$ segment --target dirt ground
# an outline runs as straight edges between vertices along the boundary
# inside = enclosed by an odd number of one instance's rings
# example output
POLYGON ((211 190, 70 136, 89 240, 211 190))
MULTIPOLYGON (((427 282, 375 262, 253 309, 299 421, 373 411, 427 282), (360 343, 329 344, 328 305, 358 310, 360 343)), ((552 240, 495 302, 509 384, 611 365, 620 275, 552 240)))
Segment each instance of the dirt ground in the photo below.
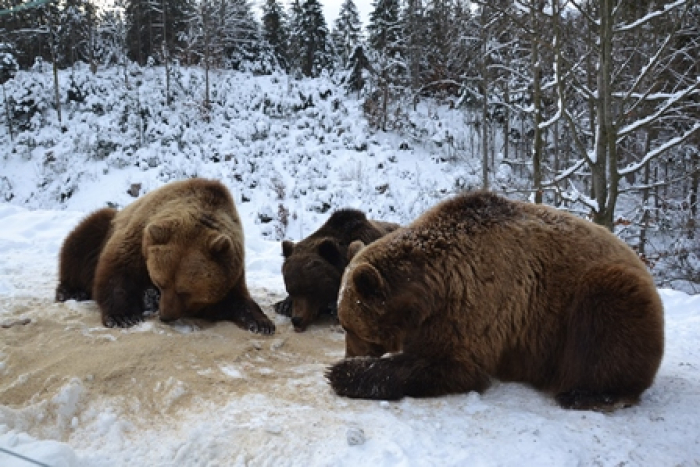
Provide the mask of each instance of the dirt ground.
POLYGON ((317 387, 327 366, 343 357, 344 351, 344 334, 333 318, 328 317, 301 333, 296 333, 287 318, 275 314, 271 305, 283 297, 263 289, 251 289, 252 295, 278 326, 274 336, 255 335, 228 322, 210 323, 192 320, 166 325, 153 316, 139 326, 127 330, 106 328, 101 325, 99 312, 94 302, 74 302, 59 303, 34 298, 16 299, 0 304, 5 310, 0 321, 0 333, 0 406, 6 406, 17 419, 15 426, 41 436, 41 427, 67 424, 81 412, 77 406, 65 413, 72 396, 77 402, 96 398, 111 400, 122 407, 125 417, 154 424, 161 418, 177 417, 178 412, 191 410, 195 404, 211 403, 220 404, 250 394, 262 394, 299 403, 314 402, 317 391, 302 390, 308 384, 317 387), (61 390, 77 380, 79 388, 72 392, 61 390), (51 410, 51 404, 62 406, 62 410, 51 410))

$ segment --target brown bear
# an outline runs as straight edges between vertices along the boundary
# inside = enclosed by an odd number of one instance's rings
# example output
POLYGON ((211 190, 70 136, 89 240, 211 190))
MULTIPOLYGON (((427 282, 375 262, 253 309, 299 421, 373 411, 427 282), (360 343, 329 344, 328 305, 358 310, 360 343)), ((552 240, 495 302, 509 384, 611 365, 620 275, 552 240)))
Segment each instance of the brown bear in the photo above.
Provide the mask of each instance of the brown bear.
POLYGON ((56 300, 60 302, 68 300, 91 300, 93 283, 98 259, 111 228, 112 222, 118 210, 111 208, 103 208, 92 213, 82 220, 74 230, 68 235, 61 248, 59 258, 59 284, 56 290, 56 300))
MULTIPOLYGON (((92 294, 101 310, 103 324, 108 327, 129 327, 143 321, 144 297, 151 288, 157 288, 160 294, 159 316, 162 321, 167 322, 186 317, 203 319, 212 321, 229 320, 250 331, 266 334, 274 333, 275 326, 251 297, 245 281, 243 228, 231 195, 224 185, 217 181, 195 178, 170 183, 145 195, 114 215, 95 269, 92 294)), ((76 232, 85 237, 92 228, 96 236, 105 229, 90 215, 66 239, 64 246, 76 243, 76 232)), ((85 256, 78 254, 65 261, 77 261, 76 268, 85 263, 85 256)), ((66 265, 67 270, 73 270, 75 265, 66 265)))
POLYGON ((347 263, 347 248, 350 243, 357 240, 369 243, 398 228, 398 224, 388 222, 369 220, 362 211, 347 208, 336 210, 319 229, 298 243, 287 241, 282 242, 283 263, 282 272, 288 297, 284 300, 275 304, 274 308, 279 313, 290 317, 295 330, 301 332, 322 313, 335 314, 337 296, 343 271, 347 263))
MULTIPOLYGON (((486 191, 461 195, 436 205, 407 227, 386 236, 359 251, 346 268, 339 296, 338 317, 346 333, 346 359, 330 367, 325 375, 337 394, 354 398, 396 400, 405 396, 422 397, 486 390, 491 378, 528 383, 541 390, 551 392, 563 408, 607 411, 637 403, 642 392, 652 384, 664 351, 664 310, 650 273, 631 248, 603 227, 550 207, 509 200, 486 191)), ((352 244, 349 255, 358 249, 352 244)))

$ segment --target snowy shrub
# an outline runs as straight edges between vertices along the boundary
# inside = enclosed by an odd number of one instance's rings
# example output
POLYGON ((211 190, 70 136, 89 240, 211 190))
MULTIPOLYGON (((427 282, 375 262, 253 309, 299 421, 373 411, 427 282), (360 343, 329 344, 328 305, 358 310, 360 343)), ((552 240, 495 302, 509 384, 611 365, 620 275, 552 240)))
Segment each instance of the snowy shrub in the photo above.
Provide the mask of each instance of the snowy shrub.
POLYGON ((274 220, 276 214, 274 209, 268 204, 263 204, 258 208, 257 217, 257 223, 266 224, 274 220))
POLYGON ((8 177, 2 176, 0 179, 0 199, 6 202, 10 202, 14 197, 13 188, 11 183, 8 177))
POLYGON ((6 43, 0 43, 0 84, 4 84, 9 80, 14 77, 19 68, 19 66, 15 58, 15 51, 13 45, 6 43))
POLYGON ((8 95, 8 104, 10 109, 10 113, 14 126, 20 131, 24 131, 37 130, 43 126, 41 112, 48 108, 52 99, 51 92, 51 88, 40 75, 26 73, 19 73, 15 80, 12 80, 12 84, 7 91, 8 95))
POLYGON ((66 97, 68 102, 84 103, 88 95, 92 93, 91 83, 88 79, 88 75, 79 73, 71 75, 66 97))
POLYGON ((348 160, 339 171, 339 179, 342 181, 352 181, 363 182, 363 165, 361 161, 353 160, 348 160))

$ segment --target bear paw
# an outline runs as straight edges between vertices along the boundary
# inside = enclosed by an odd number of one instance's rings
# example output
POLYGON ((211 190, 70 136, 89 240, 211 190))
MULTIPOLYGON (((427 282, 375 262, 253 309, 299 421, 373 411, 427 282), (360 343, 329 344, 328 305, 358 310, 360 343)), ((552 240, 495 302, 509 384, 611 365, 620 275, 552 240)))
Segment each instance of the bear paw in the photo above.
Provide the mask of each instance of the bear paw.
POLYGON ((634 397, 630 397, 580 390, 573 390, 560 393, 555 396, 556 401, 562 408, 574 410, 591 410, 601 412, 611 412, 621 408, 626 408, 630 407, 636 403, 638 398, 634 397))
POLYGON ((333 390, 339 395, 351 398, 357 398, 379 400, 397 400, 402 398, 404 394, 398 382, 393 376, 390 368, 385 368, 386 360, 372 357, 356 357, 346 359, 329 367, 325 375, 333 390))
POLYGON ((248 323, 247 329, 251 332, 259 334, 267 335, 271 335, 275 333, 276 326, 271 320, 267 319, 261 319, 250 323, 248 323))
POLYGON ((57 302, 64 302, 69 300, 84 301, 91 299, 90 293, 84 291, 80 291, 70 290, 66 287, 62 285, 59 285, 56 290, 55 298, 57 302))
POLYGON ((275 325, 267 316, 256 302, 251 299, 236 301, 232 306, 232 311, 228 311, 223 319, 230 319, 240 327, 254 333, 266 335, 274 334, 275 330, 275 325))
POLYGON ((273 308, 276 313, 284 316, 291 317, 292 315, 292 302, 291 297, 287 296, 284 300, 277 302, 273 304, 273 308))
POLYGON ((139 324, 144 321, 144 317, 137 315, 108 315, 103 318, 103 323, 106 327, 113 328, 128 328, 139 324))

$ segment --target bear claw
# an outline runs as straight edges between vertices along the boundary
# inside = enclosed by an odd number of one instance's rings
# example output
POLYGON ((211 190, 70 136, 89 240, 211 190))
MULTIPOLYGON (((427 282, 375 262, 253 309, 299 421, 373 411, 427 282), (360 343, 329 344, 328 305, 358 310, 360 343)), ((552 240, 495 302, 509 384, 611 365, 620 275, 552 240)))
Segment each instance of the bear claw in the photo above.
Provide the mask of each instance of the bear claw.
POLYGON ((69 300, 84 301, 90 300, 90 293, 83 291, 71 291, 67 288, 61 285, 56 290, 56 296, 55 298, 57 302, 64 302, 69 300))
POLYGON ((562 408, 573 410, 590 410, 602 412, 610 412, 618 409, 631 407, 635 402, 634 398, 574 389, 570 391, 557 394, 554 398, 562 408))
POLYGON ((286 297, 285 299, 280 301, 273 304, 273 308, 276 313, 284 316, 291 317, 292 315, 292 301, 290 297, 286 297))
POLYGON ((275 333, 275 325, 272 323, 253 323, 248 326, 248 330, 253 333, 267 335, 271 335, 275 333))
POLYGON ((141 316, 126 315, 112 315, 106 317, 103 322, 106 327, 113 328, 127 328, 132 327, 139 324, 145 320, 141 316))
POLYGON ((325 376, 334 391, 338 395, 347 397, 380 400, 400 400, 403 396, 400 384, 391 383, 395 379, 379 365, 380 359, 371 357, 355 357, 343 360, 333 365, 327 369, 325 376))

